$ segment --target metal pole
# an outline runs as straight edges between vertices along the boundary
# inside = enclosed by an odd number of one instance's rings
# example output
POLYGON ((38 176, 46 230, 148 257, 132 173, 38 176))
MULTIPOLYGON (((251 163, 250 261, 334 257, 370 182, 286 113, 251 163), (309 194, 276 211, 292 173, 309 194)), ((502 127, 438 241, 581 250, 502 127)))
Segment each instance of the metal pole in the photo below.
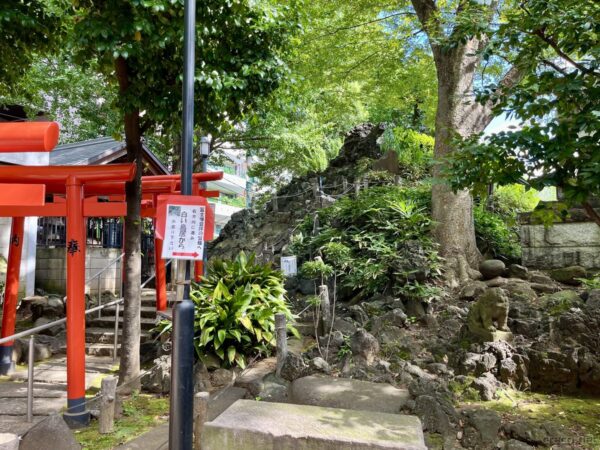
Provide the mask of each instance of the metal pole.
MULTIPOLYGON (((170 416, 169 427, 169 449, 174 450, 188 450, 192 448, 193 442, 193 374, 194 352, 193 344, 194 328, 194 306, 190 298, 190 284, 191 266, 190 261, 186 261, 185 269, 183 301, 173 307, 173 347, 172 354, 170 416)), ((194 109, 195 42, 195 22, 196 0, 186 0, 184 15, 184 62, 183 85, 183 120, 181 167, 181 195, 192 195, 194 109)))
POLYGON ((116 304, 115 313, 114 335, 113 354, 113 359, 115 362, 117 358, 118 336, 119 324, 120 304, 118 303, 116 304))
POLYGON ((29 340, 28 363, 28 380, 27 403, 27 422, 33 422, 33 389, 34 367, 34 356, 35 352, 34 341, 34 336, 32 335, 29 340))

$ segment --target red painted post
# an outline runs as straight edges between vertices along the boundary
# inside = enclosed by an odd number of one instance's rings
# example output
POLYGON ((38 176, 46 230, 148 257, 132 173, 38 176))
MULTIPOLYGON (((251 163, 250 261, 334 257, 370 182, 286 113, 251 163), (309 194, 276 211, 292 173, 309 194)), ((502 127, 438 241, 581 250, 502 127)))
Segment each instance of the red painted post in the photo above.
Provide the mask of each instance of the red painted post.
POLYGON ((64 415, 65 420, 73 425, 88 425, 90 418, 89 411, 86 410, 85 399, 85 277, 85 252, 86 240, 83 213, 83 192, 81 181, 74 176, 70 176, 67 180, 66 186, 67 192, 67 246, 66 250, 67 266, 67 403, 68 410, 64 415))
MULTIPOLYGON (((163 243, 163 239, 160 239, 155 236, 154 242, 155 272, 156 300, 156 307, 157 311, 165 311, 167 308, 166 273, 166 269, 165 262, 162 258, 163 243)), ((156 231, 156 219, 154 219, 154 226, 156 231)))
MULTIPOLYGON (((24 229, 24 217, 13 217, 12 222, 10 238, 5 291, 5 297, 3 311, 1 337, 3 338, 14 334, 16 318, 16 313, 18 298, 19 283, 24 229)), ((14 363, 12 359, 13 341, 0 345, 0 373, 4 375, 10 372, 14 367, 14 363)))

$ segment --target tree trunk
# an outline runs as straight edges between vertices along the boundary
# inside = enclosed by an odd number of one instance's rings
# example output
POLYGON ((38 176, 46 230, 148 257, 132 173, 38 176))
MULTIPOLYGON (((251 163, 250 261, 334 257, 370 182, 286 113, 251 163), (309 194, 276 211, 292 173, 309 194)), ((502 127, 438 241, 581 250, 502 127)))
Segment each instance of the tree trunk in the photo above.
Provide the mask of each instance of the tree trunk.
POLYGON ((482 124, 478 119, 479 107, 473 102, 473 82, 479 59, 474 54, 480 42, 474 39, 455 49, 444 51, 434 47, 434 58, 437 70, 438 86, 438 100, 436 117, 434 157, 437 163, 434 169, 434 183, 432 191, 432 218, 437 223, 435 233, 440 249, 440 253, 447 261, 447 278, 451 285, 455 285, 466 280, 472 275, 471 268, 477 268, 481 255, 476 245, 473 217, 473 202, 470 193, 465 190, 454 193, 443 177, 443 159, 454 150, 452 140, 456 137, 466 137, 476 132, 482 131, 482 124))
MULTIPOLYGON (((123 320, 120 357, 119 380, 119 385, 128 384, 130 389, 139 389, 140 357, 140 338, 141 268, 141 188, 142 164, 142 148, 139 109, 124 114, 125 135, 128 161, 136 163, 136 174, 133 181, 126 183, 127 216, 125 217, 124 300, 123 320)), ((129 86, 129 81, 127 61, 121 57, 115 61, 115 66, 121 94, 125 93, 129 86)))

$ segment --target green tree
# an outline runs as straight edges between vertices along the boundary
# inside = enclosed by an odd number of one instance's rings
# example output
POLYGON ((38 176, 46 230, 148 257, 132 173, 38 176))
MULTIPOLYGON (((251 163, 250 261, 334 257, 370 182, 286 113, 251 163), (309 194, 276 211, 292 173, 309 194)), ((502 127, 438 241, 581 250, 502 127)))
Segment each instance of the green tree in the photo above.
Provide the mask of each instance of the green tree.
POLYGON ((527 0, 520 3, 506 18, 490 47, 490 52, 503 55, 506 59, 523 70, 525 75, 520 84, 498 95, 494 86, 489 86, 481 92, 479 100, 483 102, 496 101, 494 112, 517 118, 521 123, 519 129, 498 133, 484 139, 478 134, 463 142, 463 151, 454 155, 450 160, 449 175, 454 188, 481 189, 482 185, 494 183, 502 184, 519 183, 541 190, 546 186, 561 187, 568 204, 582 203, 591 219, 600 225, 600 216, 590 203, 591 196, 600 194, 600 75, 600 4, 593 0, 527 0))
POLYGON ((31 116, 42 110, 49 119, 57 121, 61 126, 60 143, 69 143, 106 136, 112 136, 120 133, 120 118, 114 106, 115 92, 109 87, 105 77, 96 71, 93 63, 86 69, 75 64, 64 55, 59 54, 50 56, 36 56, 32 61, 30 66, 15 83, 11 90, 12 94, 0 97, 0 103, 22 105, 31 116))
POLYGON ((63 36, 66 26, 63 20, 63 10, 68 3, 64 0, 16 0, 1 2, 0 7, 0 96, 8 95, 38 55, 46 53, 57 48, 58 43, 63 36))
MULTIPOLYGON (((432 0, 410 0, 419 22, 427 37, 437 72, 438 88, 435 133, 434 157, 437 161, 433 169, 433 174, 436 179, 432 192, 432 217, 437 224, 436 237, 440 245, 440 252, 447 262, 447 276, 452 285, 471 276, 471 267, 477 266, 481 256, 477 248, 473 218, 473 202, 470 194, 466 189, 455 192, 445 178, 443 159, 457 150, 453 142, 455 136, 467 137, 483 131, 493 118, 492 102, 474 103, 474 89, 486 64, 482 53, 494 31, 493 27, 494 21, 499 19, 500 2, 495 0, 487 1, 466 0, 447 2, 432 0)), ((510 86, 518 82, 521 74, 519 70, 510 68, 498 84, 503 87, 510 86)))
POLYGON ((407 40, 405 36, 415 31, 410 23, 413 13, 389 11, 389 3, 378 0, 338 1, 317 0, 302 3, 298 9, 303 31, 295 37, 290 50, 285 59, 291 70, 291 76, 248 117, 242 130, 234 136, 224 136, 224 140, 233 139, 259 159, 252 172, 264 185, 283 181, 281 175, 300 175, 313 170, 322 170, 330 159, 337 155, 344 134, 355 125, 367 121, 383 121, 414 126, 422 131, 432 129, 435 112, 436 80, 430 56, 419 42, 407 40))
MULTIPOLYGON (((116 104, 123 115, 128 160, 138 166, 136 179, 126 185, 127 213, 125 221, 125 289, 123 347, 129 349, 121 355, 120 384, 135 379, 139 372, 140 301, 141 250, 140 246, 141 148, 142 137, 151 130, 178 130, 180 125, 183 28, 183 0, 108 0, 100 3, 90 0, 81 0, 76 8, 77 18, 71 42, 71 49, 81 63, 91 60, 97 61, 99 69, 118 91, 116 104)), ((278 53, 286 43, 293 23, 287 8, 276 8, 266 3, 247 0, 233 0, 226 2, 209 0, 198 3, 196 18, 197 59, 196 84, 196 122, 204 132, 218 132, 226 125, 233 123, 251 106, 254 99, 266 95, 277 86, 285 67, 278 53)))

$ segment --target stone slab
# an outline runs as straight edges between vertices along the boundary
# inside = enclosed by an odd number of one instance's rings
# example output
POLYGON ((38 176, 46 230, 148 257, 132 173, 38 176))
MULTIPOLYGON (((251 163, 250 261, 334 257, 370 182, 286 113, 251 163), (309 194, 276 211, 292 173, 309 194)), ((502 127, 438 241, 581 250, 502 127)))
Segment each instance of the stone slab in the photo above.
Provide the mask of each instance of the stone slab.
POLYGON ((238 400, 243 399, 248 393, 246 389, 238 387, 232 386, 224 389, 216 393, 210 397, 208 405, 208 420, 212 421, 238 400))
POLYGON ((420 421, 417 417, 402 415, 278 403, 257 402, 250 400, 239 400, 215 420, 206 423, 202 435, 202 450, 292 450, 373 450, 386 449, 409 450, 426 450, 420 421))
POLYGON ((19 446, 19 438, 16 434, 8 433, 0 433, 0 450, 18 450, 19 446))
POLYGON ((114 450, 168 450, 169 438, 169 422, 166 423, 154 428, 129 442, 121 445, 114 448, 114 450))
POLYGON ((471 331, 470 334, 472 338, 478 342, 482 343, 487 342, 498 342, 503 341, 511 343, 514 339, 512 332, 502 331, 496 331, 492 332, 482 330, 476 333, 471 331))
POLYGON ((307 376, 294 381, 290 387, 289 399, 290 403, 348 409, 357 410, 373 411, 385 413, 398 413, 409 399, 410 395, 407 390, 397 388, 388 384, 363 381, 351 379, 316 376, 307 376))

